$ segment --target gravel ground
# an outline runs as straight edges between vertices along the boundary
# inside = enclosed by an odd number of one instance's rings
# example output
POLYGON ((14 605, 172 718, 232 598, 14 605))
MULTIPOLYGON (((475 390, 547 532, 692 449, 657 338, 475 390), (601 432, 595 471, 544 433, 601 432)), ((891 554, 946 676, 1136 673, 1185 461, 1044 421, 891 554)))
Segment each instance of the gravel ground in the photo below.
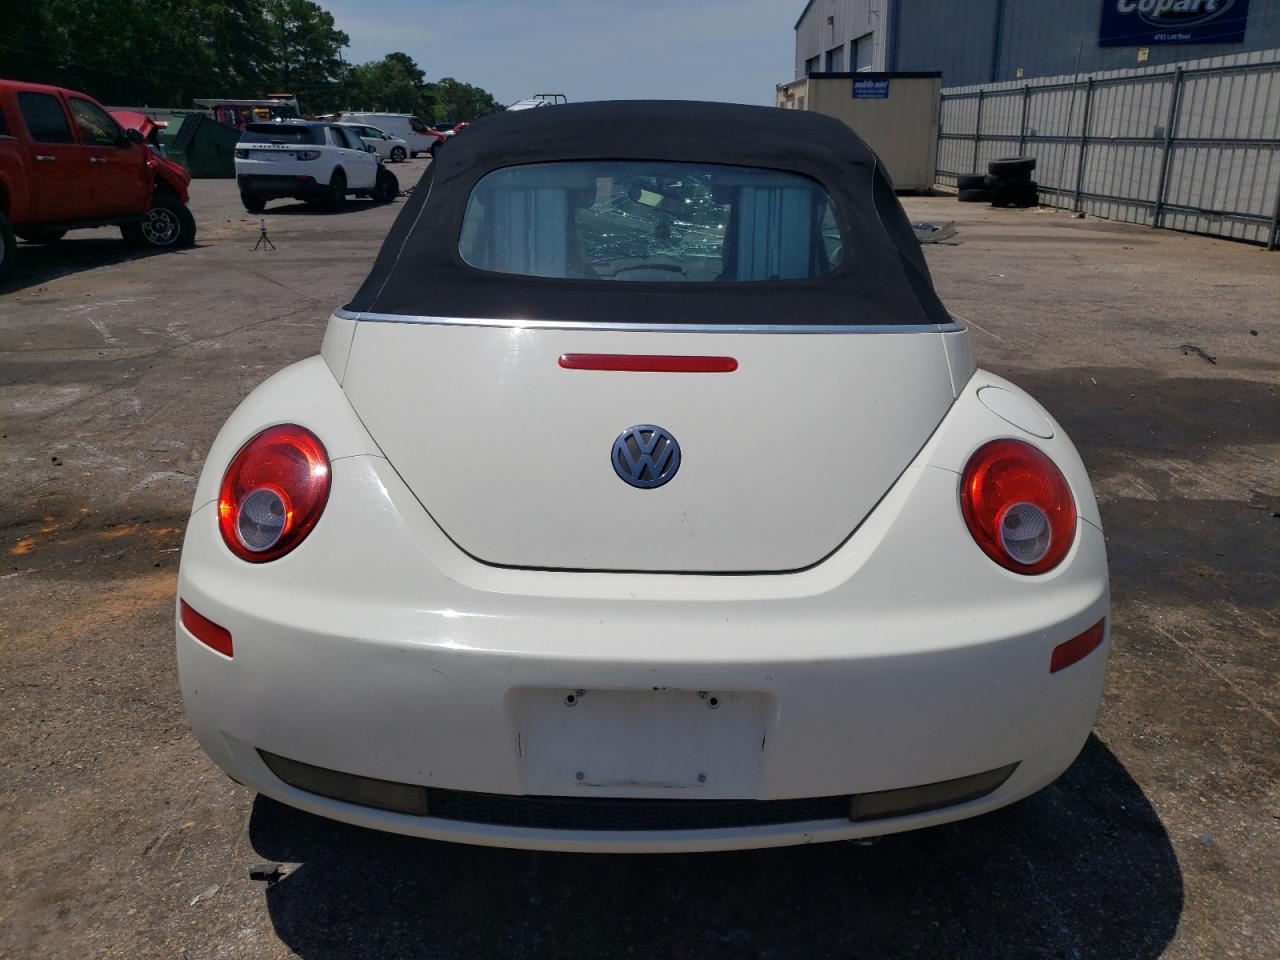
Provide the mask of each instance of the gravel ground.
MULTIPOLYGON (((174 671, 172 612, 179 544, 201 460, 223 419, 255 384, 286 364, 317 352, 326 318, 361 282, 397 209, 356 202, 341 216, 280 203, 266 213, 276 252, 253 251, 259 221, 242 213, 231 181, 196 181, 192 202, 201 228, 197 249, 140 257, 106 231, 75 233, 55 248, 23 247, 19 278, 0 295, 0 957, 22 958, 505 957, 1280 957, 1280 257, 1252 247, 1040 211, 994 210, 941 197, 905 200, 913 219, 958 220, 958 237, 926 249, 943 299, 972 329, 979 363, 1033 391, 1070 431, 1094 477, 1110 546, 1115 609, 1111 674, 1095 736, 1067 775, 1037 796, 981 819, 878 841, 732 854, 643 857, 578 856, 480 849, 373 834, 299 814, 232 784, 205 759, 186 728, 174 671), (284 862, 288 874, 271 886, 247 876, 260 861, 284 862)), ((396 170, 408 186, 424 166, 415 161, 396 170)))

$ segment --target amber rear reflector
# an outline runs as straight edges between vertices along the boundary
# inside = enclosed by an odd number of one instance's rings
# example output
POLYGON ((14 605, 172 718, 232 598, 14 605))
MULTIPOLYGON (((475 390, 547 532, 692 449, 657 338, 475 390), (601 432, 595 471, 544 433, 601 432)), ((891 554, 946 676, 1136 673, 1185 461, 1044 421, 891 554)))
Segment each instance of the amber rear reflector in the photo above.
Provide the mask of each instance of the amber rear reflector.
POLYGON ((1081 660, 1101 644, 1105 633, 1105 618, 1081 634, 1055 647, 1052 652, 1050 670, 1052 674, 1081 660))
POLYGON ((572 353, 560 355, 559 366, 565 369, 625 372, 717 373, 728 373, 738 369, 738 361, 733 357, 712 356, 646 355, 572 353))
POLYGON ((197 640, 219 653, 229 658, 233 657, 233 644, 230 632, 194 610, 185 600, 180 600, 181 623, 197 640))

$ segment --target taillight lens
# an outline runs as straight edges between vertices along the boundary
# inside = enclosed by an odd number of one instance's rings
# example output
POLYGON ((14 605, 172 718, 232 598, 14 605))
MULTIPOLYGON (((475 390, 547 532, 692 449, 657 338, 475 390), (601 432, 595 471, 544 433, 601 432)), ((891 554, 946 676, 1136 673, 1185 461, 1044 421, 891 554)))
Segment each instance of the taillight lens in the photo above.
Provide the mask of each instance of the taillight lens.
POLYGON ((1073 543, 1076 524, 1076 506, 1066 479, 1050 458, 1035 446, 1018 439, 1000 439, 985 444, 974 453, 963 472, 960 491, 962 514, 973 537, 984 552, 1003 567, 1022 574, 1042 574, 1059 564, 1073 543))
POLYGON ((330 464, 323 443, 307 429, 289 423, 262 431, 242 447, 230 464, 221 483, 218 505, 220 532, 229 549, 244 561, 255 562, 271 561, 293 550, 312 530, 326 505, 330 488, 330 464))
POLYGON ((319 159, 320 155, 320 151, 298 151, 295 155, 296 159, 302 161, 310 161, 319 159))
POLYGON ((248 150, 240 149, 234 150, 234 155, 236 159, 247 159, 249 154, 248 150))

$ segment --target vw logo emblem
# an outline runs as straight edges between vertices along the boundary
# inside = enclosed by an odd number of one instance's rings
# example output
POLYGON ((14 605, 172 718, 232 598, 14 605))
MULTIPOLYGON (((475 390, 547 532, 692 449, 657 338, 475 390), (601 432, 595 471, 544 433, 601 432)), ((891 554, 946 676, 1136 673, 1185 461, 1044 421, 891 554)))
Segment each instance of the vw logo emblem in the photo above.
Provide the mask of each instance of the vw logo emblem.
POLYGON ((612 461, 615 472, 623 481, 637 488, 648 489, 659 487, 671 480, 679 469, 681 458, 680 445, 668 431, 656 425, 637 425, 626 430, 614 441, 612 452, 612 461))

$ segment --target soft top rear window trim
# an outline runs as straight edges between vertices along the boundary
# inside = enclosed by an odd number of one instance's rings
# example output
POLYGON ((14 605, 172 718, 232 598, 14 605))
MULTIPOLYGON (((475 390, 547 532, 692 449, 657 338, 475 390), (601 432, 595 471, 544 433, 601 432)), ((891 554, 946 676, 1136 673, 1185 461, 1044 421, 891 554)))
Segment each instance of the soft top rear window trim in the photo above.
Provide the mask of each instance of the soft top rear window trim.
POLYGON ((954 320, 945 324, 810 324, 736 325, 718 324, 587 322, 444 317, 423 315, 410 315, 352 311, 340 307, 333 314, 339 318, 361 322, 400 323, 445 326, 491 327, 529 329, 599 330, 647 332, 696 333, 811 334, 867 334, 946 333, 963 331, 965 327, 954 320))

